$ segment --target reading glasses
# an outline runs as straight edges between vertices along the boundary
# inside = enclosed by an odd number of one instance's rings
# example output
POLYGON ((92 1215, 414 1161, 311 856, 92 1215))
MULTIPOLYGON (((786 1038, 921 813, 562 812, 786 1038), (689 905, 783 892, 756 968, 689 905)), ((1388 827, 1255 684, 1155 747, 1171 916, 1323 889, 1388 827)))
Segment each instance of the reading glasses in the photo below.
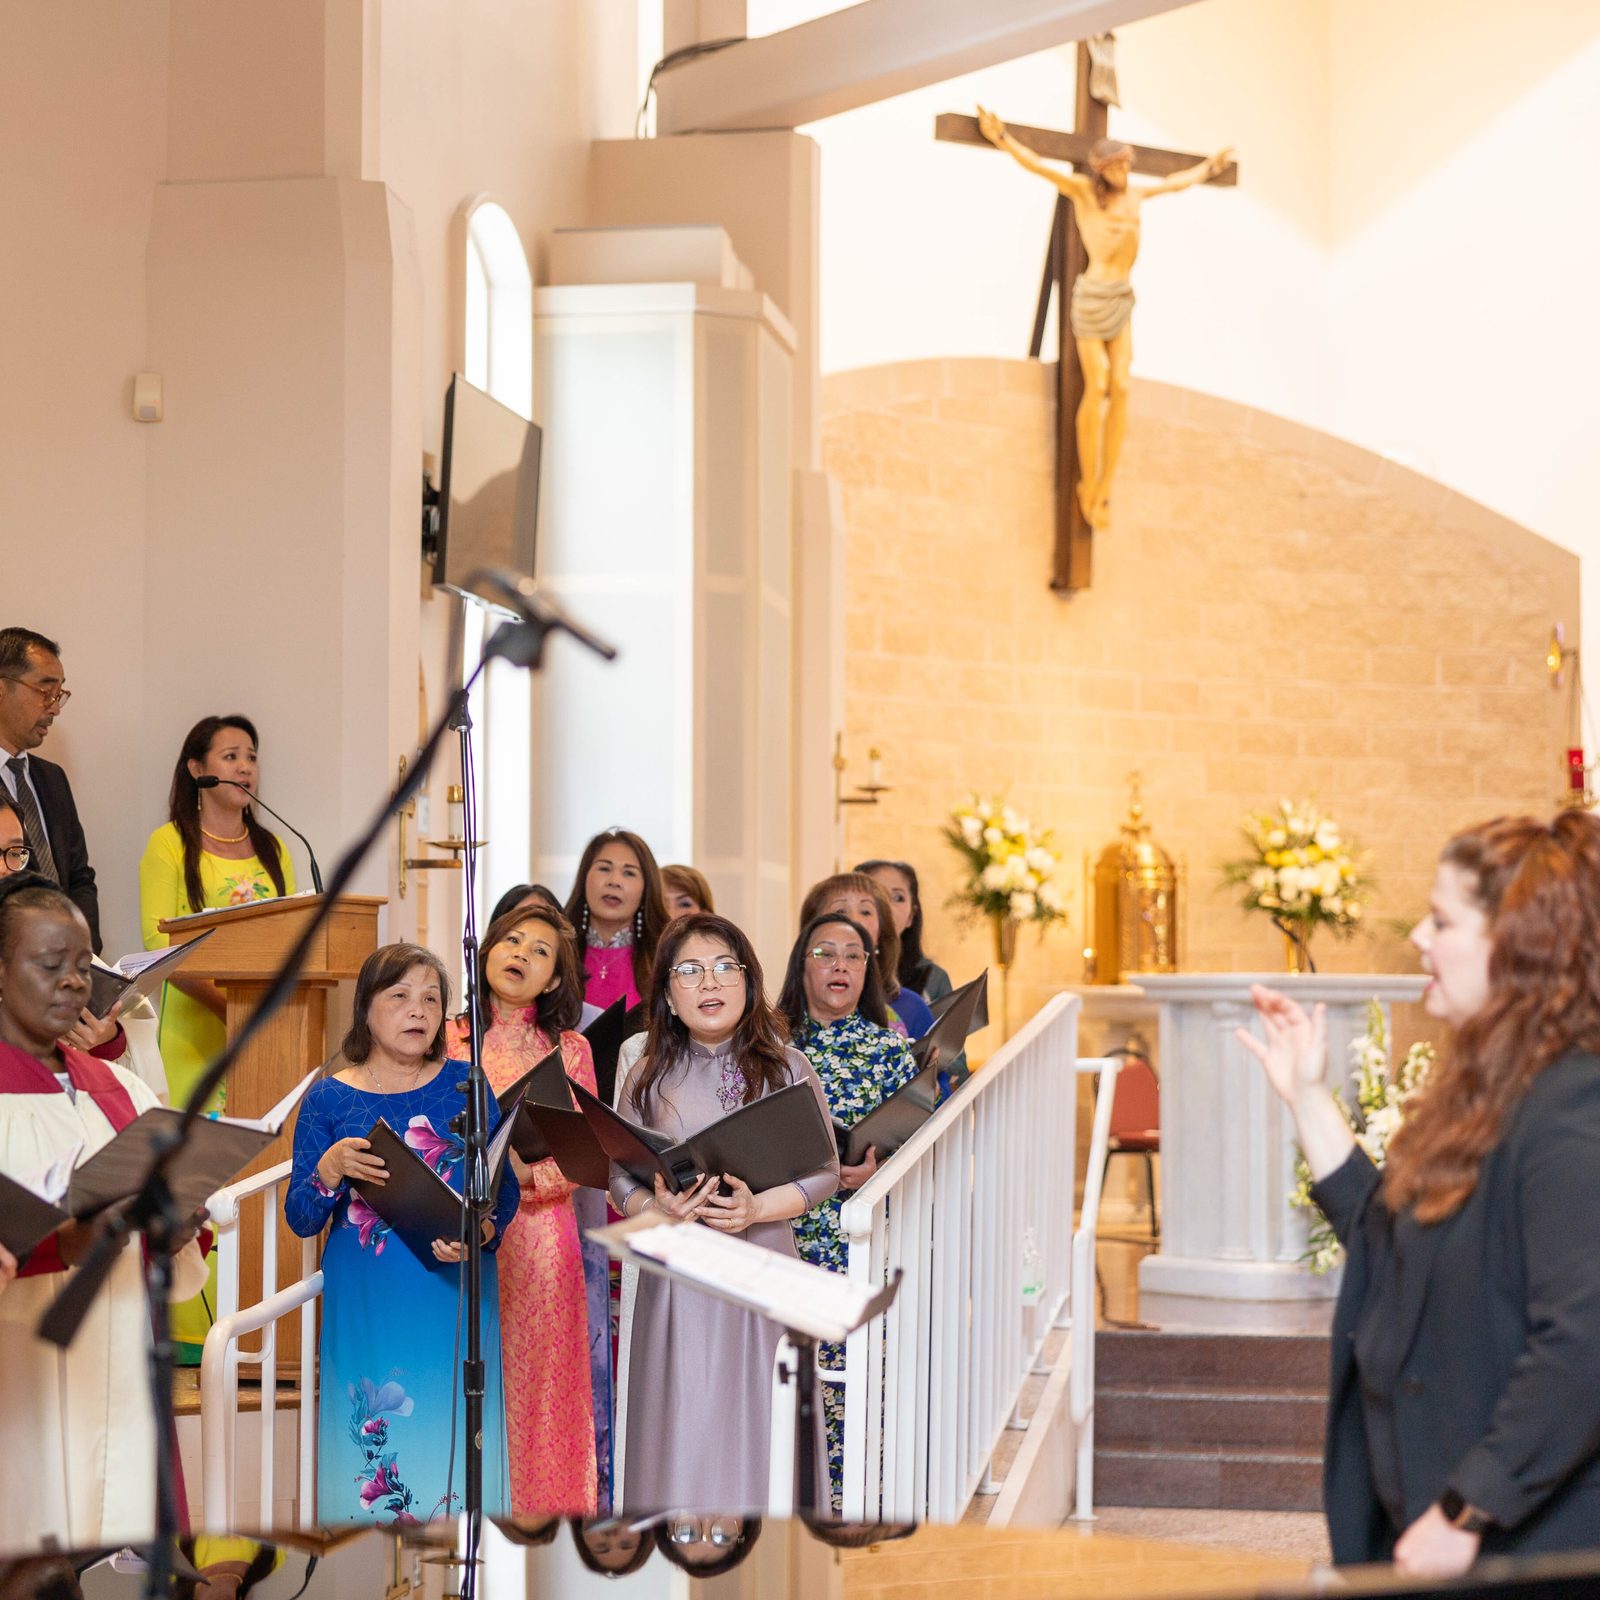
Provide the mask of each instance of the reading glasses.
POLYGON ((744 964, 730 960, 719 960, 708 966, 695 960, 682 962, 669 969, 671 978, 684 988, 698 988, 703 986, 708 971, 714 976, 718 987, 727 986, 735 982, 746 969, 744 964))
POLYGON ((867 959, 865 952, 859 949, 840 950, 837 946, 822 944, 815 947, 808 952, 809 958, 821 965, 833 965, 841 962, 848 967, 854 968, 863 966, 867 959))
POLYGON ((32 851, 26 843, 12 846, 0 848, 0 859, 11 873, 21 872, 30 864, 32 851))
POLYGON ((0 675, 5 680, 27 688, 40 698, 45 708, 59 710, 71 699, 72 692, 63 686, 54 690, 45 689, 23 678, 9 675, 0 675))

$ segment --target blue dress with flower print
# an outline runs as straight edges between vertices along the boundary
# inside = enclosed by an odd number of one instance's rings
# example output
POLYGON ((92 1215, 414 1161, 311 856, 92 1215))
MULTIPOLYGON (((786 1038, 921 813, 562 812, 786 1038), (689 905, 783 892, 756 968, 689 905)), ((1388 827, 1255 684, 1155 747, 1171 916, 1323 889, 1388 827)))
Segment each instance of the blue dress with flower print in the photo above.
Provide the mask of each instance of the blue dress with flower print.
MULTIPOLYGON (((345 1183, 330 1191, 317 1179, 316 1164, 338 1139, 366 1136, 381 1116, 456 1190, 462 1189, 463 1145, 450 1126, 463 1107, 461 1063, 447 1063, 430 1082, 406 1094, 375 1094, 326 1077, 314 1084, 301 1105, 295 1129, 293 1169, 284 1204, 286 1220, 298 1235, 311 1236, 332 1223, 322 1254, 317 1519, 323 1525, 350 1523, 409 1525, 459 1513, 464 1489, 464 1417, 458 1382, 466 1335, 456 1347, 461 1270, 453 1264, 423 1263, 345 1183)), ((510 1509, 501 1370, 497 1274, 489 1252, 483 1276, 483 1346, 487 1371, 484 1438, 484 1510, 494 1515, 510 1509)), ((494 1213, 496 1244, 518 1210, 519 1186, 507 1167, 494 1213)), ((489 1116, 499 1119, 492 1095, 489 1116)))

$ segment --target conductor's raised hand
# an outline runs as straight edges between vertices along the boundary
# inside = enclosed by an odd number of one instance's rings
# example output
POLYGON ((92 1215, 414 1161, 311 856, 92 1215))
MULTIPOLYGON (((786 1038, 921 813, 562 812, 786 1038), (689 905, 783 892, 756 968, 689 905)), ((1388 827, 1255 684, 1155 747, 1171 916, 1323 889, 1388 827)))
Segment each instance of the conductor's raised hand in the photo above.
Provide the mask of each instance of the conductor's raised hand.
POLYGON ((1264 1041, 1243 1027, 1235 1031, 1240 1042, 1262 1063, 1272 1088, 1287 1105, 1293 1107, 1325 1082, 1327 1059, 1326 1007, 1318 1002, 1309 1016, 1297 1002, 1275 990, 1257 985, 1251 987, 1251 997, 1263 1027, 1264 1041))
POLYGON ((714 1192, 708 1197, 704 1222, 720 1231, 731 1233, 743 1231, 761 1218, 756 1198, 745 1181, 732 1175, 724 1174, 722 1180, 732 1192, 726 1195, 714 1192))
POLYGON ((709 1196, 717 1185, 717 1175, 706 1175, 690 1188, 680 1193, 671 1191, 659 1172, 654 1178, 654 1206, 674 1221, 694 1221, 701 1217, 709 1196))
POLYGON ((369 1182, 382 1185, 387 1179, 387 1168, 382 1159, 372 1155, 370 1141, 361 1137, 349 1137, 336 1142, 326 1150, 317 1165, 317 1175, 326 1188, 334 1188, 346 1180, 369 1182))

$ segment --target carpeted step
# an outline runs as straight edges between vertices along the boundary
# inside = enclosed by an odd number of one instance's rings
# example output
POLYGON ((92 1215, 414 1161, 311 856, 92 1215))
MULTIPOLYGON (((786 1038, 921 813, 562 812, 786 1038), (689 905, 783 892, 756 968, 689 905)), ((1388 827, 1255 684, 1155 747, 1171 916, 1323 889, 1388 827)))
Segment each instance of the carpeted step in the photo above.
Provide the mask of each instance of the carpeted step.
POLYGON ((1215 1447, 1246 1449, 1261 1446, 1298 1448, 1314 1455, 1323 1447, 1327 1403, 1325 1395, 1286 1391, 1271 1393, 1208 1390, 1202 1387, 1144 1388, 1097 1388, 1095 1400, 1095 1437, 1097 1449, 1122 1446, 1215 1447))
POLYGON ((1146 1329, 1103 1329, 1096 1332, 1096 1389, 1170 1388, 1184 1384, 1204 1387, 1216 1393, 1230 1388, 1259 1393, 1288 1389, 1296 1392, 1326 1394, 1329 1374, 1329 1338, 1326 1334, 1208 1333, 1146 1329))
POLYGON ((1321 1509, 1321 1455, 1285 1448, 1187 1450, 1146 1446, 1101 1448, 1096 1440, 1094 1493, 1097 1505, 1316 1512, 1321 1509))

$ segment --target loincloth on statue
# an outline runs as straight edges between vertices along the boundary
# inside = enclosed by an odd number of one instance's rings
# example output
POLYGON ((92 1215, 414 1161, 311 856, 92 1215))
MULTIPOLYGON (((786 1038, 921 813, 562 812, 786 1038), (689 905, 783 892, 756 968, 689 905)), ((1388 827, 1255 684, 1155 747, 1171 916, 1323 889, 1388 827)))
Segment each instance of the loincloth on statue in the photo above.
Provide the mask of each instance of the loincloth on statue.
POLYGON ((1129 322, 1134 304, 1134 293, 1128 280, 1101 280, 1080 276, 1075 279, 1070 299, 1069 322, 1075 338, 1108 341, 1116 337, 1129 322))

